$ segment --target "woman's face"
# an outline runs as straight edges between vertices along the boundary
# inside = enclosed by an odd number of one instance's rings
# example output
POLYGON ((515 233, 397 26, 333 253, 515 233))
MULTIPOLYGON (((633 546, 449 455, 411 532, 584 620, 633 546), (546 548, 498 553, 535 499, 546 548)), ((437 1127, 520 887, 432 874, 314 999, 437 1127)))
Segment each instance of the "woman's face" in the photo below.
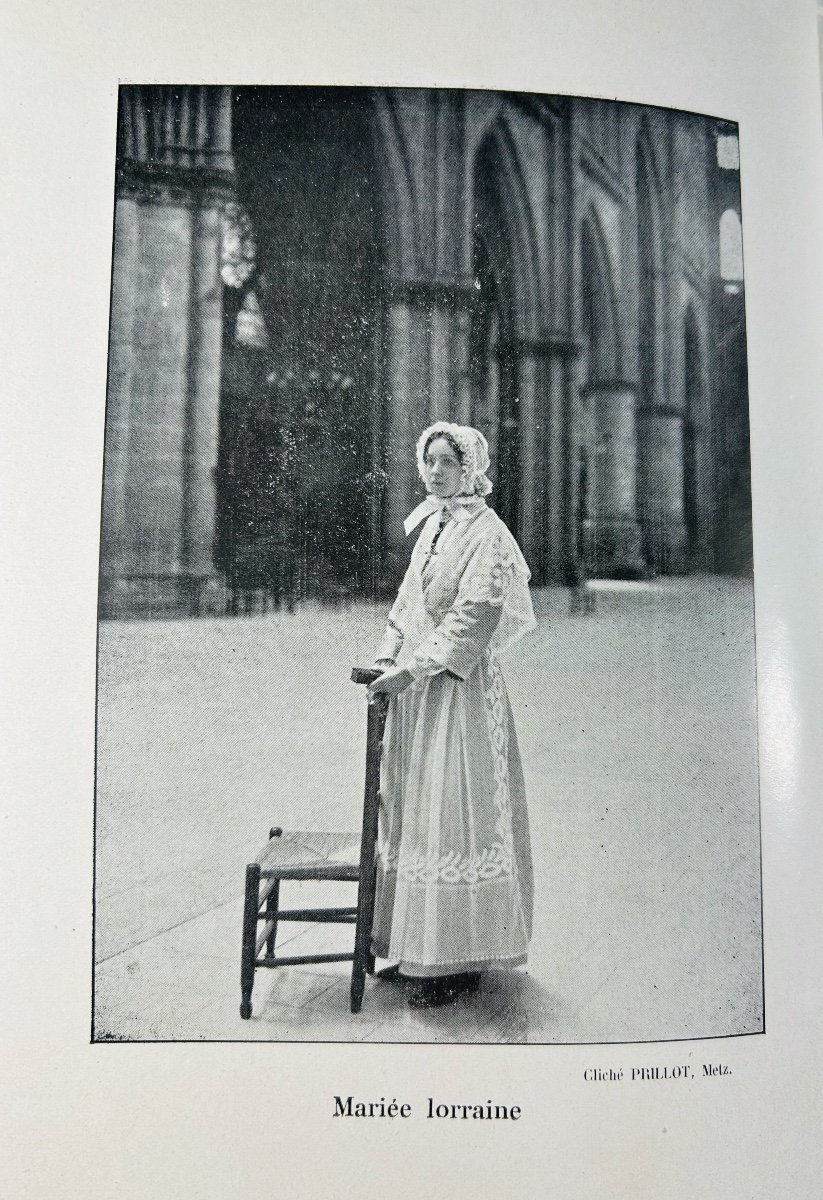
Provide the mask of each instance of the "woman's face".
POLYGON ((455 495, 459 490, 463 472, 463 467, 452 445, 446 438, 436 437, 428 446, 424 459, 427 486, 430 492, 439 498, 447 498, 455 495))

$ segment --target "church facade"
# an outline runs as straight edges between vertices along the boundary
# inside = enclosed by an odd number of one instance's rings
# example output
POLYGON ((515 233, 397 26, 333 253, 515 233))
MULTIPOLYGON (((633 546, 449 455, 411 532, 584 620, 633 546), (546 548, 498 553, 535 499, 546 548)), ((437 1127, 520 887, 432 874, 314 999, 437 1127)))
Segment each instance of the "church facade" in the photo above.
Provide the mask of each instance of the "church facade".
POLYGON ((748 570, 752 559, 739 173, 735 127, 693 114, 578 98, 451 90, 177 87, 127 86, 120 93, 101 563, 101 611, 105 616, 219 612, 240 590, 261 589, 289 595, 380 595, 393 584, 408 552, 401 523, 420 495, 413 446, 423 427, 441 417, 475 425, 487 435, 493 460, 493 502, 520 542, 538 584, 570 585, 588 577, 641 578, 649 574, 748 570))

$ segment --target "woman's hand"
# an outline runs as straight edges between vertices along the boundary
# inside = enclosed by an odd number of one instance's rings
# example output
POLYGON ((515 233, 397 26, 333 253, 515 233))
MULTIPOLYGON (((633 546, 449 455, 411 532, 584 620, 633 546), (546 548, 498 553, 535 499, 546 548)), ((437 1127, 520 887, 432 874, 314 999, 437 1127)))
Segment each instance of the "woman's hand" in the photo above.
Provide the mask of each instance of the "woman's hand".
POLYGON ((393 696, 400 694, 413 682, 412 677, 407 669, 391 666, 376 680, 372 683, 369 689, 369 694, 382 694, 393 696))

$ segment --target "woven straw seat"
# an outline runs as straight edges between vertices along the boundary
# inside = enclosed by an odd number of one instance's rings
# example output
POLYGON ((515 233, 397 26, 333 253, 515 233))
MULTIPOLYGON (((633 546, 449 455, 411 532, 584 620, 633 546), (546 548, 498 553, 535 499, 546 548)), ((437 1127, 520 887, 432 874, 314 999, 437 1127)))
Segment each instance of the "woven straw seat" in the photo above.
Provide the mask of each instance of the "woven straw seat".
POLYGON ((256 857, 260 867, 261 878, 297 879, 358 880, 361 834, 353 832, 343 833, 329 832, 279 831, 273 830, 270 839, 256 857))

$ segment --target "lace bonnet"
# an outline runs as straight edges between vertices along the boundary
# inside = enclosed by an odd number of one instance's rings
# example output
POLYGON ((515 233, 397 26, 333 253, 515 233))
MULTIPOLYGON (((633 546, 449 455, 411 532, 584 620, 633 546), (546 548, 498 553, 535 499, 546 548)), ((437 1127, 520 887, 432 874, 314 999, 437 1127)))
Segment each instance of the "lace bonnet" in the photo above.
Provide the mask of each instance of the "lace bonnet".
POLYGON ((426 483, 425 454, 428 444, 438 436, 444 436, 455 444, 459 450, 463 471, 459 492, 463 495, 487 496, 492 490, 493 486, 486 473, 490 466, 490 460, 487 441, 483 434, 475 428, 443 421, 439 421, 425 429, 417 442, 417 465, 421 477, 426 483))

